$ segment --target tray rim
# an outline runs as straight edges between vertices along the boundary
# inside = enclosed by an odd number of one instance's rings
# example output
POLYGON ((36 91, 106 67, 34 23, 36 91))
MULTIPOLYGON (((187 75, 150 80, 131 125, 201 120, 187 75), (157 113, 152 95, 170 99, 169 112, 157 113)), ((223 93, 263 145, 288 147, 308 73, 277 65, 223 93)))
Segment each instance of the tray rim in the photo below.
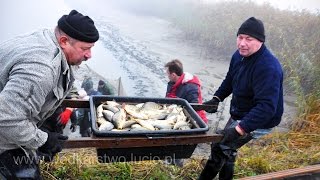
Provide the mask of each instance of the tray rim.
MULTIPOLYGON (((204 122, 191 106, 185 99, 179 98, 161 98, 145 97, 123 96, 99 95, 90 96, 89 102, 90 104, 90 112, 91 126, 92 132, 95 136, 100 137, 133 137, 142 136, 150 138, 155 137, 171 136, 175 136, 193 134, 199 134, 207 132, 209 129, 208 125, 204 122), (171 101, 175 102, 184 107, 193 119, 195 121, 196 121, 200 128, 193 129, 187 130, 172 130, 150 131, 135 131, 115 132, 111 131, 107 133, 105 132, 100 132, 96 127, 96 111, 94 102, 95 103, 98 99, 100 102, 110 100, 114 100, 118 101, 123 102, 130 102, 124 100, 130 100, 141 101, 139 102, 132 102, 133 103, 138 103, 151 101, 156 103, 169 101, 169 102, 165 104, 174 104, 176 103, 168 103, 171 101)), ((164 104, 166 103, 159 103, 164 104)))

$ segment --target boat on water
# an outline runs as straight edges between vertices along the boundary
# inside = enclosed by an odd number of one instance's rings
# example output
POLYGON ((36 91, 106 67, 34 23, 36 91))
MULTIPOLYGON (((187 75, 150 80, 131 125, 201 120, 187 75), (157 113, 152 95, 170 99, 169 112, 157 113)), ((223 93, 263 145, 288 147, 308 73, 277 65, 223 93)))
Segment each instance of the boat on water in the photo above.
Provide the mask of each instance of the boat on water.
MULTIPOLYGON (((114 93, 113 95, 116 96, 124 96, 126 95, 121 79, 121 77, 114 79, 109 79, 105 77, 102 76, 95 71, 87 65, 85 64, 83 65, 74 67, 74 72, 75 78, 74 87, 78 90, 76 91, 82 90, 81 85, 84 80, 84 79, 89 77, 92 79, 93 85, 94 90, 97 90, 98 84, 99 81, 102 80, 111 88, 114 93)), ((77 127, 75 132, 71 132, 70 128, 71 126, 71 121, 69 121, 63 131, 63 134, 69 136, 69 138, 77 138, 81 137, 79 130, 81 130, 77 127)))
POLYGON ((79 90, 81 89, 81 85, 84 79, 88 77, 91 77, 93 82, 93 88, 96 90, 98 86, 98 82, 101 80, 102 80, 107 83, 108 86, 111 87, 114 93, 114 95, 120 96, 124 96, 126 95, 122 82, 121 77, 114 79, 110 79, 106 77, 104 77, 99 74, 87 65, 85 64, 74 68, 75 70, 74 75, 75 73, 75 81, 74 86, 79 90))

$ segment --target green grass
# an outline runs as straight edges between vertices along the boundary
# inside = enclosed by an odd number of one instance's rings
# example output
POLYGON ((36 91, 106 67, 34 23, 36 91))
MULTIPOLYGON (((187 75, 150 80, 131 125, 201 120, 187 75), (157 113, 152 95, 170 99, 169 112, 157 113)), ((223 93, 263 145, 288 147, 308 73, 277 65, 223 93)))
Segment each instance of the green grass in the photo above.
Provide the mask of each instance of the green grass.
MULTIPOLYGON (((312 100, 312 98, 308 98, 308 107, 292 126, 292 130, 286 133, 275 132, 255 141, 250 142, 239 150, 238 157, 236 163, 235 178, 238 178, 300 167, 320 163, 320 101, 312 100)), ((183 168, 170 165, 166 165, 161 161, 146 161, 118 163, 111 163, 99 164, 97 160, 95 149, 75 149, 64 151, 55 157, 55 161, 48 163, 41 162, 42 175, 46 179, 81 179, 85 180, 94 179, 106 179, 131 180, 141 179, 156 180, 176 179, 180 180, 191 179, 197 179, 202 169, 203 162, 199 159, 189 159, 183 168)))

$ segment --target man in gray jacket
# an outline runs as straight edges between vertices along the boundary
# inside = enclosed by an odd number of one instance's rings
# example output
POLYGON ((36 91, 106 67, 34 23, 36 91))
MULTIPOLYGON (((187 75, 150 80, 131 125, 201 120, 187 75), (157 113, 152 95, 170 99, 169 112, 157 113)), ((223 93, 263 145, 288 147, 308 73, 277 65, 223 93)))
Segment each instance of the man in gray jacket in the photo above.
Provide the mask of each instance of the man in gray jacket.
POLYGON ((80 65, 82 61, 85 61, 91 58, 91 49, 99 38, 99 34, 91 18, 83 15, 75 10, 72 10, 69 15, 64 15, 58 20, 58 24, 53 31, 46 29, 24 36, 20 36, 0 44, 0 143, 0 179, 41 179, 36 152, 44 156, 46 160, 51 161, 54 155, 62 150, 62 144, 66 137, 41 127, 43 121, 49 117, 61 103, 71 89, 74 79, 72 65, 80 65))

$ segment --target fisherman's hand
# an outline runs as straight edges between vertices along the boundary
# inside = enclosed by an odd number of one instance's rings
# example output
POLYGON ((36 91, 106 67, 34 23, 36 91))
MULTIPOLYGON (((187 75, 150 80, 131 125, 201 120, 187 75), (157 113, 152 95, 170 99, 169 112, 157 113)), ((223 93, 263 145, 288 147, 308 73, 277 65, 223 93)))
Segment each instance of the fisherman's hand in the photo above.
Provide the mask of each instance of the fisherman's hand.
POLYGON ((203 103, 203 104, 208 105, 212 105, 212 108, 206 109, 205 111, 209 113, 213 113, 217 112, 218 106, 220 101, 218 97, 216 96, 212 96, 214 97, 210 100, 203 103))
POLYGON ((231 147, 232 145, 233 144, 239 139, 241 135, 237 132, 236 128, 232 127, 233 128, 228 128, 223 130, 217 131, 217 134, 222 134, 223 136, 223 138, 220 143, 224 145, 229 146, 231 147))
POLYGON ((72 110, 74 109, 70 108, 66 108, 65 111, 64 111, 59 115, 58 120, 58 125, 64 127, 65 127, 69 120, 72 113, 72 110))
POLYGON ((75 132, 76 130, 76 126, 78 125, 74 124, 71 124, 70 128, 71 132, 75 132))
POLYGON ((56 153, 61 152, 62 150, 62 146, 64 142, 64 141, 68 139, 68 137, 63 135, 59 133, 54 132, 50 132, 50 131, 44 128, 40 129, 48 134, 47 142, 46 140, 45 144, 38 148, 39 155, 44 157, 44 160, 48 162, 48 161, 52 161, 52 160, 56 153))

